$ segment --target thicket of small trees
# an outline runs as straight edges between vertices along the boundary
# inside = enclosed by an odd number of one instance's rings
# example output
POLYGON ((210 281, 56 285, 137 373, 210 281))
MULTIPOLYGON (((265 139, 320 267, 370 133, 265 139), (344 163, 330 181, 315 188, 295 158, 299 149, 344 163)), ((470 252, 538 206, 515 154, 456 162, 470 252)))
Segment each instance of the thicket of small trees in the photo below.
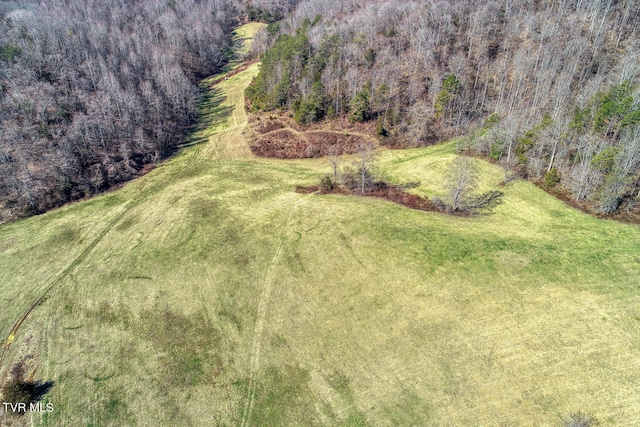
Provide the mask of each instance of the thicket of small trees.
POLYGON ((229 35, 239 16, 231 0, 144 1, 52 0, 45 2, 0 2, 0 222, 43 211, 54 206, 101 191, 140 174, 144 166, 167 156, 183 139, 189 127, 197 119, 198 81, 224 66, 231 41, 229 35))
POLYGON ((448 166, 444 181, 444 186, 447 193, 443 199, 437 198, 430 199, 406 192, 405 190, 419 186, 420 182, 411 182, 400 184, 389 183, 383 180, 376 161, 376 147, 372 144, 361 144, 353 160, 348 163, 340 164, 340 159, 335 151, 329 155, 329 163, 332 169, 332 174, 323 176, 320 180, 318 186, 300 187, 299 191, 307 192, 318 190, 323 193, 357 194, 367 196, 380 197, 418 210, 429 211, 436 211, 456 215, 473 215, 483 213, 489 213, 496 207, 501 204, 504 193, 496 190, 491 190, 481 193, 477 192, 480 177, 477 160, 464 156, 456 157, 448 166))
POLYGON ((321 177, 318 187, 321 192, 325 193, 337 189, 342 189, 362 194, 376 190, 382 185, 387 186, 385 182, 376 178, 378 174, 376 161, 377 153, 373 144, 363 143, 359 145, 357 153, 353 161, 349 163, 341 164, 337 149, 332 151, 328 159, 332 169, 332 174, 321 177))
POLYGON ((567 191, 577 201, 588 201, 601 213, 610 213, 637 203, 640 190, 639 124, 640 106, 640 4, 631 0, 531 1, 525 0, 400 2, 388 0, 358 1, 307 0, 298 4, 293 14, 261 35, 263 43, 256 43, 256 54, 265 53, 261 74, 247 93, 257 109, 292 109, 297 121, 302 124, 322 120, 325 116, 344 115, 353 120, 377 120, 376 130, 386 142, 408 145, 423 145, 476 130, 459 148, 495 159, 503 165, 506 179, 518 175, 540 180, 543 184, 567 191), (261 104, 260 99, 274 100, 261 104))

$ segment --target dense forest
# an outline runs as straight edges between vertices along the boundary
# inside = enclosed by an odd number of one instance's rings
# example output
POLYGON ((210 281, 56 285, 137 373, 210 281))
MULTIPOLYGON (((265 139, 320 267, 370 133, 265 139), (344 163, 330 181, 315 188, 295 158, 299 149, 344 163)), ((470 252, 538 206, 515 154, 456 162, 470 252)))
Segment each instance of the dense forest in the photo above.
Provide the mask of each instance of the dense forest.
POLYGON ((198 81, 221 68, 227 60, 232 31, 239 17, 232 0, 155 1, 52 0, 45 2, 0 2, 0 222, 43 211, 66 202, 100 192, 140 174, 144 167, 168 156, 183 139, 190 126, 197 119, 198 81))
POLYGON ((300 3, 286 19, 270 23, 254 43, 254 54, 262 57, 262 71, 246 92, 253 111, 290 110, 298 124, 307 124, 342 115, 353 121, 375 121, 382 145, 419 147, 459 135, 459 150, 493 159, 504 167, 506 182, 516 176, 531 178, 555 193, 561 193, 603 215, 637 208, 640 195, 640 37, 640 4, 630 0, 545 1, 541 0, 455 1, 416 1, 308 0, 300 3))
POLYGON ((288 110, 299 124, 309 124, 333 117, 346 117, 355 122, 374 121, 381 144, 398 147, 426 145, 458 136, 460 150, 497 161, 505 168, 505 181, 517 176, 529 178, 602 214, 637 209, 640 192, 640 74, 639 3, 629 0, 544 1, 540 0, 455 1, 325 0, 256 0, 236 3, 230 0, 146 1, 53 0, 46 2, 0 2, 0 223, 100 192, 143 173, 148 166, 172 154, 198 119, 199 80, 224 67, 232 44, 231 31, 243 18, 270 24, 255 40, 253 54, 263 60, 261 72, 246 92, 253 111, 288 110))

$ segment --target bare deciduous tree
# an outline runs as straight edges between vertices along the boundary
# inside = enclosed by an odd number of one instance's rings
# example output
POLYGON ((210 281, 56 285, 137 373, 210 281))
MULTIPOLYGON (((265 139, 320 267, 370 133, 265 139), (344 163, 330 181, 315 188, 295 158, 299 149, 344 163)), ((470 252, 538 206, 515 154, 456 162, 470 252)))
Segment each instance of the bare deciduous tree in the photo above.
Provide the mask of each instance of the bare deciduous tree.
POLYGON ((365 193, 369 189, 373 188, 374 180, 375 156, 374 146, 364 143, 359 146, 355 160, 349 165, 343 168, 341 180, 344 186, 350 190, 357 190, 361 193, 365 193))
POLYGON ((474 160, 468 157, 461 156, 455 158, 450 165, 446 175, 445 184, 452 210, 458 211, 463 209, 466 201, 477 187, 479 176, 477 166, 474 160))
POLYGON ((479 194, 474 193, 478 186, 479 176, 479 172, 476 160, 468 157, 460 156, 452 161, 446 174, 445 181, 445 188, 448 192, 449 204, 448 208, 453 212, 461 212, 469 214, 473 214, 482 211, 490 211, 502 202, 503 193, 499 191, 494 190, 479 194))
POLYGON ((373 148, 370 144, 362 143, 359 148, 355 164, 357 172, 357 186, 363 194, 367 188, 371 188, 374 181, 373 172, 375 154, 373 148))
POLYGON ((53 0, 45 2, 24 1, 4 2, 0 6, 0 135, 12 135, 10 145, 0 147, 0 222, 20 216, 43 211, 64 202, 82 197, 139 175, 144 166, 170 154, 181 141, 197 116, 198 81, 224 65, 237 15, 231 0, 214 0, 179 2, 126 2, 87 0, 53 0))
POLYGON ((334 146, 330 148, 329 153, 329 162, 332 168, 333 178, 333 183, 337 185, 338 183, 339 156, 340 152, 336 146, 334 146))

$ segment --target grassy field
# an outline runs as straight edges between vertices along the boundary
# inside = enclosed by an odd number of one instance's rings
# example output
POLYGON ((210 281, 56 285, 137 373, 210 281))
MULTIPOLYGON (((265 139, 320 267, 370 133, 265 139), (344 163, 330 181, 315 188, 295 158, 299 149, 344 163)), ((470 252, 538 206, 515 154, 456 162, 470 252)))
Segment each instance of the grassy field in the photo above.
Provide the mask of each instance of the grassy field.
MULTIPOLYGON (((205 101, 207 122, 177 156, 122 189, 42 215, 0 227, 0 327, 6 350, 2 370, 23 359, 35 378, 56 383, 44 399, 54 404, 54 413, 26 415, 20 423, 52 426, 199 425, 492 426, 558 426, 561 416, 578 411, 593 413, 606 426, 639 425, 640 421, 640 227, 590 217, 568 207, 524 180, 504 186, 504 203, 491 214, 466 219, 416 211, 379 199, 294 193, 294 186, 314 184, 331 169, 326 159, 279 161, 252 157, 241 133, 248 120, 243 108, 243 89, 259 69, 257 64, 219 84, 205 101), (35 306, 13 336, 11 327, 35 301, 35 306)), ((396 181, 421 181, 415 191, 426 196, 443 195, 442 178, 448 162, 455 157, 453 143, 421 149, 381 152, 378 160, 381 174, 396 181)), ((484 188, 497 188, 502 171, 480 160, 484 188)))

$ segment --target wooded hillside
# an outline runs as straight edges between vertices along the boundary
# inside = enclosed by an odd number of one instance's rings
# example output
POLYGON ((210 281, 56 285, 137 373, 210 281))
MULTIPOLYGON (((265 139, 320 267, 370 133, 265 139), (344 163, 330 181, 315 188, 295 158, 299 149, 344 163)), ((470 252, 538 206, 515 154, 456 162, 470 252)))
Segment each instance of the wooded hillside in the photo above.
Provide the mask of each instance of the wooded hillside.
POLYGON ((230 34, 239 17, 233 2, 225 0, 147 1, 52 0, 45 2, 0 2, 0 223, 14 218, 44 211, 54 206, 101 191, 140 174, 144 166, 166 157, 183 140, 189 127, 197 119, 198 81, 224 66, 231 41, 230 34))
POLYGON ((375 120, 383 145, 414 146, 430 144, 454 136, 469 135, 460 142, 460 149, 490 158, 503 164, 506 180, 515 175, 531 178, 580 202, 588 202, 596 212, 606 214, 637 208, 640 191, 640 149, 639 40, 640 4, 631 0, 531 1, 526 0, 477 2, 471 1, 346 1, 308 0, 300 3, 293 14, 283 21, 270 24, 254 45, 256 55, 263 55, 262 71, 246 92, 254 110, 291 109, 298 124, 312 123, 331 116, 346 115, 353 121, 375 120))

